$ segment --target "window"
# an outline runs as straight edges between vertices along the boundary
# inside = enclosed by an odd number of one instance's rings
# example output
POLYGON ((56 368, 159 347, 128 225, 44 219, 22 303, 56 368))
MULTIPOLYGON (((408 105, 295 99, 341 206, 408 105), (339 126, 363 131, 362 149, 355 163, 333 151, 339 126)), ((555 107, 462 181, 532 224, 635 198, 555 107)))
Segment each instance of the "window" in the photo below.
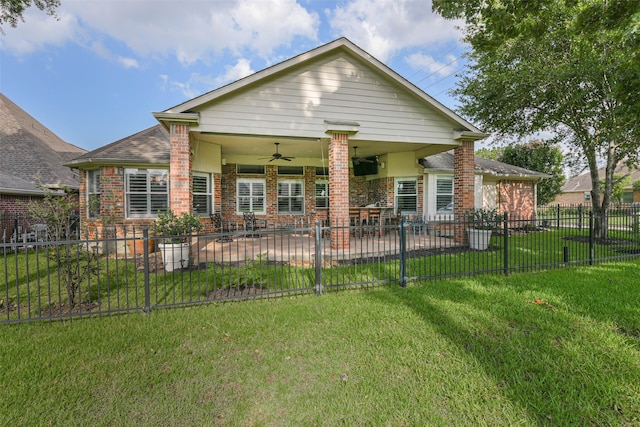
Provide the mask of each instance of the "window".
POLYGON ((246 212, 265 213, 265 179, 237 179, 237 212, 240 213, 246 212))
POLYGON ((213 195, 211 181, 211 174, 194 172, 192 177, 193 199, 193 213, 196 215, 208 216, 212 211, 212 205, 213 195))
POLYGON ((100 170, 91 170, 87 172, 87 218, 95 218, 99 217, 100 213, 100 170))
POLYGON ((436 176, 436 214, 449 215, 454 213, 454 181, 452 176, 436 176))
POLYGON ((265 173, 265 166, 263 165, 243 165, 238 164, 236 167, 237 174, 243 174, 264 175, 265 173))
POLYGON ((304 213, 304 182, 301 180, 282 180, 278 182, 278 214, 300 214, 304 213))
POLYGON ((327 167, 317 167, 315 168, 316 172, 316 176, 329 176, 329 168, 327 167))
POLYGON ((304 175, 304 167, 302 166, 278 166, 278 175, 298 175, 296 176, 304 175))
POLYGON ((591 196, 590 192, 585 192, 584 195, 584 201, 586 202, 590 202, 591 200, 591 196))
POLYGON ((413 178, 398 178, 396 181, 396 207, 398 212, 407 213, 417 213, 417 179, 413 178))
POLYGON ((315 184, 315 195, 316 199, 315 206, 318 208, 329 208, 329 182, 326 180, 317 180, 315 184))
POLYGON ((126 212, 127 218, 136 218, 155 217, 159 211, 166 211, 168 207, 168 170, 164 169, 128 169, 125 170, 125 192, 126 212))

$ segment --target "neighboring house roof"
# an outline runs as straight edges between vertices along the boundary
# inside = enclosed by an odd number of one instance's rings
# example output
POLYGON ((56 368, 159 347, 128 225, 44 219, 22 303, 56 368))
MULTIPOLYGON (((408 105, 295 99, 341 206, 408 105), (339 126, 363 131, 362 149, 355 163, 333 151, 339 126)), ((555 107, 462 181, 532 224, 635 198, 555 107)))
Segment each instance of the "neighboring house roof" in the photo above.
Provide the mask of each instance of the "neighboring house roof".
POLYGON ((86 152, 86 150, 65 142, 6 97, 0 92, 0 154, 0 193, 9 194, 42 194, 43 192, 37 185, 54 188, 68 187, 74 189, 79 189, 78 178, 64 163, 77 156, 86 152))
MULTIPOLYGON (((584 192, 591 192, 592 187, 591 177, 589 171, 567 180, 565 184, 561 189, 561 193, 584 192)), ((629 175, 630 179, 628 185, 625 186, 626 190, 632 188, 632 183, 637 180, 640 180, 640 170, 635 170, 631 171, 624 165, 619 165, 614 174, 623 175, 629 175)), ((598 170, 599 179, 604 179, 606 168, 603 167, 598 170)))
POLYGON ((162 125, 158 124, 135 134, 121 139, 112 143, 89 152, 78 157, 67 163, 68 166, 79 166, 88 167, 92 165, 116 165, 139 164, 168 165, 170 162, 169 135, 162 125))
MULTIPOLYGON (((511 165, 497 161, 475 156, 475 173, 487 176, 492 176, 507 179, 534 180, 538 180, 550 177, 550 175, 511 165)), ((454 166, 454 154, 451 150, 447 152, 434 155, 424 158, 420 162, 426 170, 439 171, 448 171, 453 172, 454 166)))

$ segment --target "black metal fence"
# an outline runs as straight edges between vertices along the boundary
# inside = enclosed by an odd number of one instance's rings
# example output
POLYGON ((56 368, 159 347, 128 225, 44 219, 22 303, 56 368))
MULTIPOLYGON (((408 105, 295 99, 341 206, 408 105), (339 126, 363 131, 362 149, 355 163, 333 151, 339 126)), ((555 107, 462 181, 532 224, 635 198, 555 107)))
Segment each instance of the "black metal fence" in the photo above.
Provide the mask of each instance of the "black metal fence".
POLYGON ((77 318, 211 302, 321 293, 355 287, 386 286, 404 286, 413 281, 486 273, 508 274, 513 271, 554 268, 575 264, 593 264, 600 261, 635 258, 640 254, 640 236, 639 211, 632 207, 611 212, 608 218, 608 235, 606 239, 595 239, 593 220, 589 209, 556 207, 539 209, 535 218, 502 217, 488 229, 477 233, 490 235, 486 248, 482 247, 482 238, 469 233, 477 223, 455 221, 451 218, 425 219, 408 216, 329 227, 316 223, 278 225, 252 230, 244 229, 188 236, 188 249, 176 249, 178 258, 173 264, 162 258, 168 242, 143 230, 132 237, 103 239, 78 239, 59 241, 22 239, 1 243, 0 287, 0 323, 69 318, 77 318))

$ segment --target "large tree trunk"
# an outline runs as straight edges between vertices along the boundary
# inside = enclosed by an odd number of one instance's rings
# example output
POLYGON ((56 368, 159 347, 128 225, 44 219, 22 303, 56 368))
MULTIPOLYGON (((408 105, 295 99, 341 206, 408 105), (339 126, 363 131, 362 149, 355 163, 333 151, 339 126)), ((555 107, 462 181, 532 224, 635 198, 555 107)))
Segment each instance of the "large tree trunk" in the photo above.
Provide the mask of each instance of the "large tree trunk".
POLYGON ((604 188, 601 189, 601 181, 599 176, 597 163, 595 159, 595 152, 593 156, 588 156, 588 160, 592 184, 592 189, 591 193, 594 222, 594 237, 598 240, 605 240, 608 236, 608 214, 610 206, 613 188, 614 174, 618 161, 614 143, 609 143, 606 162, 604 181, 604 188))

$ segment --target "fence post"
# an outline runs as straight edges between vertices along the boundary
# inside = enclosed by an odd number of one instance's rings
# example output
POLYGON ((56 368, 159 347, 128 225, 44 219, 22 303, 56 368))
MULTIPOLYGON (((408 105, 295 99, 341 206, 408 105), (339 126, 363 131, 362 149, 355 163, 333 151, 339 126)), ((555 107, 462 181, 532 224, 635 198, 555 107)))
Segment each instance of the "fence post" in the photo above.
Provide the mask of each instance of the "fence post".
POLYGON ((320 220, 316 220, 315 223, 315 285, 316 295, 318 296, 322 295, 322 247, 321 243, 322 237, 322 229, 320 220))
POLYGON ((400 242, 399 258, 400 268, 400 287, 406 287, 406 236, 405 219, 405 215, 401 215, 400 220, 400 228, 399 232, 400 242))
POLYGON ((559 203, 557 206, 557 227, 559 230, 560 226, 560 212, 561 208, 559 203))
MULTIPOLYGON (((15 236, 15 238, 13 242, 11 243, 19 243, 19 239, 20 235, 18 228, 18 213, 14 213, 14 219, 13 236, 15 236)), ((17 246, 16 246, 14 248, 17 252, 17 246)))
POLYGON ((150 303, 150 271, 149 260, 148 239, 149 241, 148 227, 144 227, 143 232, 143 254, 144 276, 144 283, 145 301, 144 312, 148 314, 151 310, 150 303))
POLYGON ((594 229, 593 212, 591 209, 589 212, 589 265, 593 265, 594 263, 594 229))
POLYGON ((509 230, 508 223, 508 213, 506 210, 503 215, 503 259, 504 275, 508 277, 509 271, 509 262, 508 239, 509 230))

